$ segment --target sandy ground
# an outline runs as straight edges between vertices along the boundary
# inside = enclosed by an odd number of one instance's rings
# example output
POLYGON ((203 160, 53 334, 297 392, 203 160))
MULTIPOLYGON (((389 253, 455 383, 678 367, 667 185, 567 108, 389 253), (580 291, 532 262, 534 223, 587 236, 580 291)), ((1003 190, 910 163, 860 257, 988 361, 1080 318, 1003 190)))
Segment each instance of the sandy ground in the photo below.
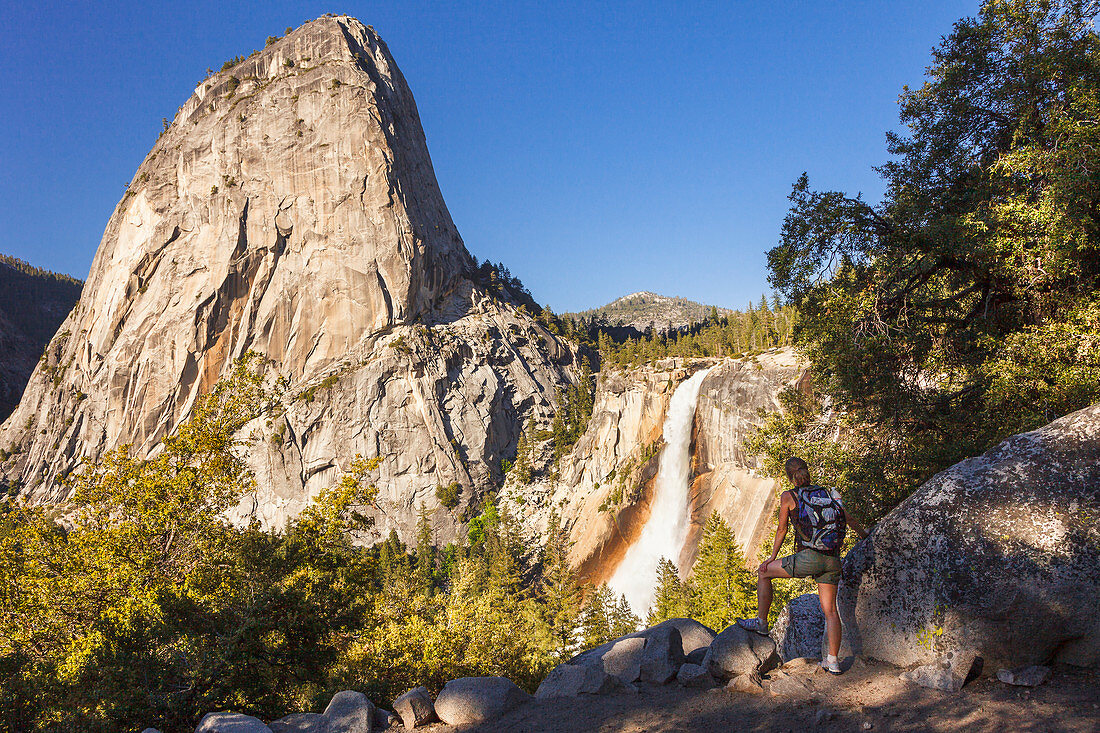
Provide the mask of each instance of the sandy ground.
POLYGON ((675 683, 665 686, 643 686, 637 695, 589 696, 551 700, 533 700, 500 719, 480 726, 453 727, 437 724, 423 729, 434 733, 500 731, 652 732, 659 731, 962 731, 972 732, 1014 731, 1100 733, 1100 674, 1096 671, 1085 672, 1058 668, 1047 683, 1034 689, 1008 686, 989 676, 976 679, 955 694, 929 690, 898 679, 901 670, 889 664, 858 661, 842 676, 834 676, 814 667, 771 672, 765 680, 765 687, 785 674, 805 681, 805 693, 795 695, 750 694, 719 688, 712 690, 686 689, 675 683))

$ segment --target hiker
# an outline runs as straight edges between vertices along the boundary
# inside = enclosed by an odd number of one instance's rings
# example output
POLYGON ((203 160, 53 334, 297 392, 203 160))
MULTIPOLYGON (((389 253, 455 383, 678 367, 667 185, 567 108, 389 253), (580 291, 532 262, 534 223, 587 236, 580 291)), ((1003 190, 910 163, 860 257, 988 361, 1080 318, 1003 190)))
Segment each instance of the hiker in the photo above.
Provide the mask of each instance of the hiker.
POLYGON ((813 577, 817 584, 819 599, 826 620, 829 652, 820 665, 831 674, 841 674, 838 657, 841 641, 841 625, 836 604, 837 587, 841 570, 840 553, 848 525, 863 539, 868 533, 854 517, 844 510, 840 495, 834 490, 812 484, 807 463, 800 458, 792 457, 785 462, 785 471, 794 489, 782 492, 777 530, 770 558, 761 564, 757 572, 758 614, 756 618, 738 620, 738 625, 766 636, 769 632, 767 619, 773 598, 772 578, 813 577), (795 553, 777 560, 777 556, 787 533, 789 518, 793 518, 795 533, 795 553))

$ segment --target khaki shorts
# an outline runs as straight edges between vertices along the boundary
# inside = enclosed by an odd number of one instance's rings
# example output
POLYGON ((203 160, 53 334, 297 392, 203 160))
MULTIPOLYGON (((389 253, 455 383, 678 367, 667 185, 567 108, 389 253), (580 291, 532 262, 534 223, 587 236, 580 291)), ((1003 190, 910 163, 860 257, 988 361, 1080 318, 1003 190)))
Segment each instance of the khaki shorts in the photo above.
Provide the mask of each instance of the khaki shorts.
POLYGON ((795 554, 781 558, 781 565, 788 574, 795 578, 812 577, 818 583, 835 585, 839 583, 841 572, 841 563, 838 557, 823 554, 812 549, 804 549, 795 554))

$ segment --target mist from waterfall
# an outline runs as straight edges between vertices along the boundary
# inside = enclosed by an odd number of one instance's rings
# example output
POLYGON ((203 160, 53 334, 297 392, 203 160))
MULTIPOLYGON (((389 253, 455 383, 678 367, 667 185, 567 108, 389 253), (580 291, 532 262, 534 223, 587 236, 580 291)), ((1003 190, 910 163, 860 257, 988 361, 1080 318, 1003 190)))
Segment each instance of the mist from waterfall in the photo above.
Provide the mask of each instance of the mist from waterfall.
POLYGON ((679 385, 671 397, 663 428, 663 436, 666 444, 661 453, 650 515, 637 541, 629 547, 608 584, 616 595, 624 594, 634 613, 644 621, 655 595, 657 565, 661 556, 677 562, 688 533, 690 517, 689 506, 689 482, 691 466, 690 446, 697 399, 701 384, 710 369, 703 369, 679 385))

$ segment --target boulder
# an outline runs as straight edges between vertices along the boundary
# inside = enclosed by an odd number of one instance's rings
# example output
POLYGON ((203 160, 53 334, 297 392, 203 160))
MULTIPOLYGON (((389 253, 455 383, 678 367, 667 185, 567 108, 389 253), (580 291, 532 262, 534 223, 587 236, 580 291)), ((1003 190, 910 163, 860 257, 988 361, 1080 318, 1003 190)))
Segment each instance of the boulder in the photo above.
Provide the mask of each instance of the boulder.
POLYGON ((630 634, 585 652, 571 659, 567 664, 581 666, 593 666, 619 678, 624 682, 633 683, 640 679, 641 663, 646 640, 638 634, 630 634))
POLYGON ((801 657, 821 659, 826 628, 824 615, 821 609, 819 597, 816 593, 807 593, 794 598, 781 612, 771 631, 771 636, 777 645, 777 653, 784 662, 801 657))
POLYGON ((949 692, 955 692, 961 689, 967 682, 980 674, 983 662, 973 652, 949 652, 931 664, 918 667, 902 673, 900 678, 923 687, 949 692))
POLYGON ((483 723, 498 718, 527 700, 530 696, 505 677, 463 677, 447 683, 437 697, 435 703, 435 710, 440 720, 449 725, 463 725, 483 723))
MULTIPOLYGON (((649 662, 649 682, 665 674, 668 666, 681 664, 693 653, 701 663, 702 655, 715 636, 715 632, 699 622, 685 618, 675 618, 643 630, 626 635, 579 654, 568 661, 568 665, 595 666, 629 684, 642 680, 642 662, 649 662), (661 662, 662 655, 668 658, 669 662, 661 662)), ((672 670, 671 675, 665 681, 675 678, 676 670, 672 670)))
POLYGON ((1014 669, 1000 669, 997 673, 997 679, 1006 684, 1017 686, 1035 687, 1040 685, 1050 678, 1051 668, 1040 665, 1032 665, 1014 669))
POLYGON ((1011 437, 979 457, 966 460, 934 476, 880 522, 845 558, 838 599, 848 653, 867 655, 902 666, 931 664, 944 652, 968 649, 1005 668, 1060 662, 1089 667, 1100 663, 1100 615, 1095 612, 1100 592, 1100 404, 1068 415, 1036 430, 1011 437))
POLYGON ((775 666, 778 661, 775 642, 768 637, 749 631, 734 623, 718 634, 712 642, 705 657, 703 666, 717 679, 726 680, 742 674, 761 674, 775 666))
POLYGON ((366 696, 359 692, 347 690, 336 693, 325 710, 323 715, 325 722, 322 733, 372 733, 374 727, 375 711, 375 706, 366 696))
POLYGON ((323 733, 325 720, 323 714, 313 713, 295 713, 271 722, 269 727, 273 733, 323 733))
POLYGON ((685 659, 680 632, 673 626, 665 626, 661 628, 654 628, 646 639, 640 666, 640 677, 642 681, 660 684, 666 684, 676 678, 679 670, 685 659))
POLYGON ((680 684, 686 687, 709 688, 715 686, 715 681, 712 675, 702 665, 694 664, 683 664, 679 669, 676 678, 680 684))
POLYGON ((257 718, 239 713, 227 712, 215 712, 204 715, 194 733, 271 733, 271 729, 257 718))
POLYGON ((589 665, 573 665, 566 663, 558 666, 543 680, 536 692, 536 697, 541 699, 557 697, 573 697, 583 694, 608 694, 624 692, 636 692, 637 688, 612 675, 608 674, 598 667, 589 665))
POLYGON ((664 629, 675 629, 679 634, 681 652, 685 658, 690 655, 700 653, 705 654, 705 650, 711 643, 716 636, 716 632, 699 622, 689 618, 672 618, 638 633, 646 637, 662 633, 664 629))
POLYGON ((395 711, 400 718, 405 728, 410 729, 430 723, 436 719, 436 713, 428 690, 424 687, 416 687, 408 691, 396 699, 393 704, 395 711))

